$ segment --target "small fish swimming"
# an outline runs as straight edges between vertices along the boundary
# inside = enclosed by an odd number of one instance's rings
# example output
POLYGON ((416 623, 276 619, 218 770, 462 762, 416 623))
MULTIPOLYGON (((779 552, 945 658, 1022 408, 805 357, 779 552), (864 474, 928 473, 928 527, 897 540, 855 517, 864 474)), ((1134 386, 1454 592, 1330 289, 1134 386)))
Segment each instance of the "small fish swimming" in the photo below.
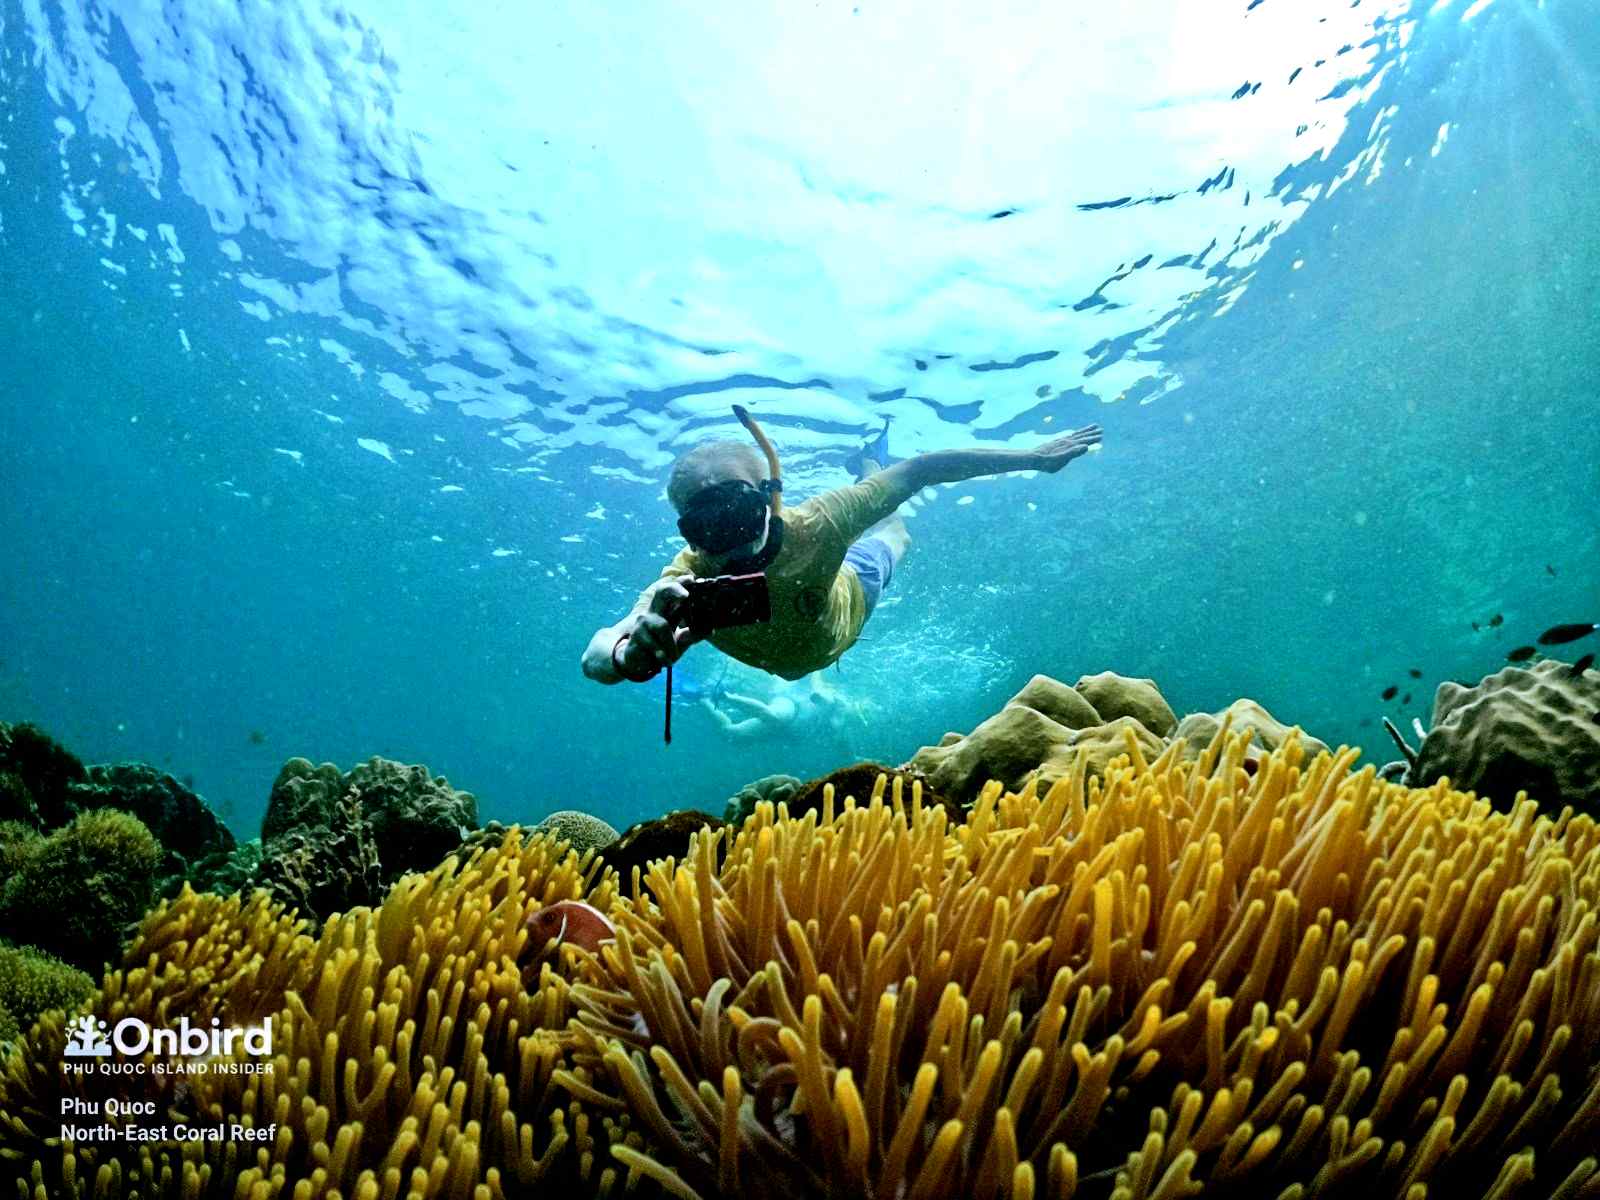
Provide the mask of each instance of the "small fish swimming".
POLYGON ((1545 569, 1548 574, 1554 577, 1557 573, 1554 567, 1550 564, 1546 564, 1545 569))
POLYGON ((1537 639, 1538 645, 1559 645, 1578 640, 1594 632, 1600 625, 1589 623, 1558 624, 1543 632, 1537 639))
POLYGON ((1503 615, 1497 612, 1489 621, 1488 623, 1491 628, 1500 626, 1503 622, 1503 615))
POLYGON ((249 744, 253 746, 259 746, 264 744, 266 740, 265 734, 259 730, 251 730, 248 736, 249 744))
POLYGON ((1526 662, 1537 654, 1537 647, 1529 645, 1524 645, 1511 650, 1506 656, 1507 660, 1514 663, 1526 662))
POLYGON ((1390 685, 1383 690, 1381 697, 1384 701, 1392 700, 1398 693, 1398 686, 1390 685))
POLYGON ((1481 630, 1481 626, 1476 620, 1471 623, 1471 628, 1476 632, 1481 630))
POLYGON ((1411 668, 1408 673, 1414 679, 1420 679, 1422 676, 1422 670, 1415 668, 1411 668))
POLYGON ((1412 700, 1412 694, 1409 691, 1402 696, 1401 701, 1402 705, 1409 705, 1412 700))
POLYGON ((1596 657, 1595 653, 1589 652, 1584 655, 1573 664, 1570 674, 1575 677, 1581 675, 1594 664, 1596 657))

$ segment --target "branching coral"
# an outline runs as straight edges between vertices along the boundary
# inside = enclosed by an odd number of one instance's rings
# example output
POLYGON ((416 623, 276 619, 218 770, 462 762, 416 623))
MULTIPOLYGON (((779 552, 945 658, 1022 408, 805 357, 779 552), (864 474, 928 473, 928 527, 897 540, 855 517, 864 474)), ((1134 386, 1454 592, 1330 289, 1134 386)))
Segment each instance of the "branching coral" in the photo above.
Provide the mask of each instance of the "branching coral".
POLYGON ((1149 765, 1130 738, 1131 763, 1114 764, 1103 782, 1076 771, 1044 796, 986 789, 964 827, 947 831, 943 811, 880 798, 830 819, 783 820, 766 805, 735 837, 719 873, 710 836, 699 837, 685 864, 651 868, 651 902, 618 912, 618 940, 602 953, 619 986, 580 985, 579 1063, 609 1080, 667 1155, 626 1160, 678 1195, 1004 1196, 1111 1195, 1121 1200, 1205 1194, 1281 1196, 1457 1194, 1470 1184, 1492 1196, 1569 1194, 1597 1181, 1590 1150, 1600 1129, 1599 835, 1588 817, 1539 818, 1531 805, 1505 815, 1443 788, 1412 792, 1351 771, 1354 751, 1304 764, 1295 741, 1245 773, 1243 737, 1218 737, 1195 762, 1175 746, 1149 765), (649 1038, 628 1030, 619 993, 639 1007, 649 1038))

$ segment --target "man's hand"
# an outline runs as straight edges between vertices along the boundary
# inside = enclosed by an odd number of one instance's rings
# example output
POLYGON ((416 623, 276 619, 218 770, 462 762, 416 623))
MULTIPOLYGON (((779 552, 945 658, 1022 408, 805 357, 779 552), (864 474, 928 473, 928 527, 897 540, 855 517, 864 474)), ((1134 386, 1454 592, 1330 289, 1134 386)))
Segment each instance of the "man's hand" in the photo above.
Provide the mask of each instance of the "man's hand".
POLYGON ((1073 460, 1086 454, 1092 446, 1100 444, 1102 440, 1102 428, 1096 424, 1079 429, 1045 443, 1032 452, 1038 460, 1035 469, 1048 473, 1055 473, 1073 460))
POLYGON ((674 579, 661 584, 652 595, 649 609, 638 616, 626 640, 617 653, 616 660, 626 674, 632 676, 645 676, 665 664, 675 662, 696 639, 676 622, 676 616, 689 596, 684 586, 674 579))

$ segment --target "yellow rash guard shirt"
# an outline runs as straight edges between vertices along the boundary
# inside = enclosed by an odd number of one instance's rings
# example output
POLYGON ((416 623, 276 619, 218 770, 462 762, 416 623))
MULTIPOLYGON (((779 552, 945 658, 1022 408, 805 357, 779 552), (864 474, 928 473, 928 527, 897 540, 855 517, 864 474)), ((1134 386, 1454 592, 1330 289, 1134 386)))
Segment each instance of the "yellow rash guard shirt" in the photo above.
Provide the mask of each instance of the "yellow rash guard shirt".
MULTIPOLYGON (((897 506, 879 477, 874 477, 818 496, 783 511, 784 534, 779 554, 766 568, 771 606, 770 622, 716 630, 707 639, 722 652, 747 664, 794 681, 836 661, 859 637, 867 616, 865 594, 853 568, 843 562, 847 549, 873 524, 891 514, 897 506)), ((715 574, 712 562, 686 547, 661 572, 662 579, 715 574)))

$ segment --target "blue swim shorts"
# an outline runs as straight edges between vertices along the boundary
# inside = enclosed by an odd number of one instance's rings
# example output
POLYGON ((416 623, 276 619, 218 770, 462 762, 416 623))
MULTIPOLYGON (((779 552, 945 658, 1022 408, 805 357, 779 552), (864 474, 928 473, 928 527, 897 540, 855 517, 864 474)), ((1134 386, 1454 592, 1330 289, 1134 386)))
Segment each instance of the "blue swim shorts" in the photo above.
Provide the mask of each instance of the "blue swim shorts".
POLYGON ((867 536, 852 544, 847 551, 843 561, 853 568, 863 588, 867 615, 871 615, 883 591, 891 580, 894 568, 894 556, 888 544, 879 536, 867 536))

